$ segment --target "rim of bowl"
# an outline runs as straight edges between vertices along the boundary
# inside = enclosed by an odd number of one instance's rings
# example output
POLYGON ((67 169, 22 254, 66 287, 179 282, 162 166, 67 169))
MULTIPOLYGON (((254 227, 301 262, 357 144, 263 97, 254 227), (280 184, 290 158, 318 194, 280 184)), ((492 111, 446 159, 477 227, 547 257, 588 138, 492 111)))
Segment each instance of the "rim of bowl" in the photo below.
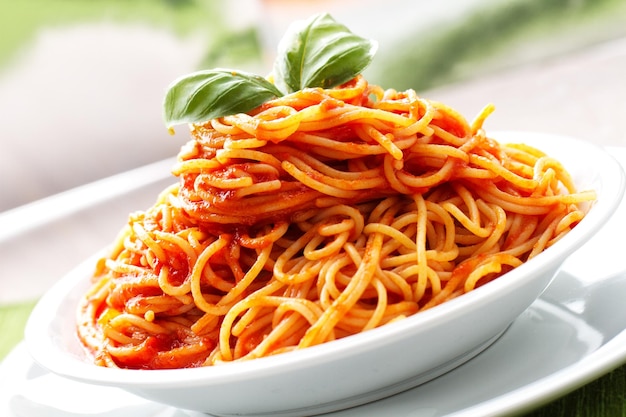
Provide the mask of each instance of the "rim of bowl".
MULTIPOLYGON (((568 136, 531 132, 495 132, 491 135, 502 142, 520 139, 538 147, 537 141, 541 138, 561 143, 565 140, 570 144, 574 141, 578 144, 569 148, 579 152, 594 161, 594 181, 599 183, 598 197, 583 220, 571 231, 546 251, 486 285, 435 307, 398 321, 345 338, 295 351, 272 356, 208 367, 159 370, 139 370, 108 368, 98 366, 67 351, 68 346, 60 346, 68 340, 59 340, 59 320, 70 318, 58 314, 62 307, 70 308, 67 303, 72 293, 85 286, 89 279, 86 269, 92 265, 93 258, 87 259, 55 284, 38 302, 30 316, 25 329, 26 346, 36 362, 54 373, 77 380, 103 385, 164 387, 182 384, 190 386, 212 383, 220 384, 260 375, 280 373, 287 369, 293 371, 325 362, 338 360, 353 355, 357 351, 369 351, 403 338, 410 332, 434 326, 453 319, 468 309, 497 297, 503 292, 513 291, 524 283, 524 277, 565 259, 594 235, 613 214, 621 201, 625 184, 624 174, 620 165, 606 150, 595 144, 568 136)), ((76 336, 72 343, 82 346, 76 336)), ((561 160, 553 151, 545 151, 561 160)))

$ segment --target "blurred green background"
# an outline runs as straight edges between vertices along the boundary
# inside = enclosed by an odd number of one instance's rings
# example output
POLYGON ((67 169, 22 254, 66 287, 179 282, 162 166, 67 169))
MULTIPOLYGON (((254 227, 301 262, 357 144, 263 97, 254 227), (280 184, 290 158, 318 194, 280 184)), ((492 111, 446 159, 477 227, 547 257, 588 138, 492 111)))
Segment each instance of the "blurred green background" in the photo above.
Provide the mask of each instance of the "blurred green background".
POLYGON ((168 136, 161 122, 161 101, 168 83, 176 77, 199 68, 232 67, 268 74, 277 42, 289 22, 325 10, 360 35, 379 40, 379 53, 366 74, 371 82, 395 89, 413 88, 426 97, 429 89, 474 78, 559 55, 626 34, 626 3, 622 0, 446 0, 436 2, 401 0, 299 0, 105 0, 0 0, 0 164, 0 213, 38 199, 175 154, 187 137, 180 131, 174 139, 168 136))
MULTIPOLYGON (((347 0, 301 1, 151 0, 24 0, 20 1, 0 0, 0 64, 5 67, 43 31, 79 25, 111 22, 121 26, 141 25, 164 29, 181 38, 195 34, 202 37, 206 43, 197 67, 236 66, 269 69, 269 61, 263 62, 263 56, 271 55, 274 45, 264 45, 262 33, 279 29, 263 27, 274 22, 266 16, 278 8, 282 19, 291 12, 293 18, 303 18, 320 11, 335 11, 341 21, 352 20, 354 15, 362 17, 358 28, 381 26, 393 41, 387 49, 381 49, 369 72, 373 82, 404 89, 413 88, 419 91, 450 82, 457 82, 476 75, 560 53, 626 34, 626 2, 619 0, 450 0, 438 2, 418 1, 364 1, 359 3, 347 0), (379 8, 394 9, 394 2, 398 14, 416 15, 415 23, 396 27, 393 20, 381 21, 377 14, 379 8), (421 19, 432 7, 444 11, 443 15, 421 19), (242 7, 248 9, 242 22, 236 22, 242 7), (455 15, 454 8, 462 11, 462 15, 455 15), (353 13, 352 7, 358 8, 360 13, 353 13), (367 7, 373 11, 368 17, 367 7)), ((274 33, 273 41, 279 38, 281 33, 274 33)))

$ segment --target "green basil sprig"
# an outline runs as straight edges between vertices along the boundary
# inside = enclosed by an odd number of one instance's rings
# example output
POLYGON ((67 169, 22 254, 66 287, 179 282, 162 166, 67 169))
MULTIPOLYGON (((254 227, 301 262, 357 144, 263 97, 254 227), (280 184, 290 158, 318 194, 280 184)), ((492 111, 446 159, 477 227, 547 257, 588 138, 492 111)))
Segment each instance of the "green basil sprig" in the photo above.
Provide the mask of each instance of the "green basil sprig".
POLYGON ((353 78, 364 70, 370 63, 375 53, 377 46, 375 42, 355 35, 349 31, 347 27, 337 22, 328 14, 320 14, 307 21, 293 23, 279 42, 278 51, 273 70, 276 84, 286 93, 291 93, 307 87, 331 88, 346 82, 353 78))
POLYGON ((214 69, 212 70, 200 71, 181 77, 172 84, 166 94, 164 104, 164 117, 168 127, 178 124, 204 121, 219 117, 248 111, 257 107, 266 101, 283 95, 276 87, 266 79, 257 75, 225 69, 214 69))
POLYGON ((309 87, 331 88, 348 81, 363 71, 371 62, 376 50, 377 45, 374 41, 359 37, 350 32, 348 28, 338 23, 329 14, 318 14, 306 21, 293 23, 280 42, 273 68, 274 84, 260 76, 241 71, 226 69, 216 69, 200 71, 178 78, 169 87, 164 100, 163 111, 165 123, 168 128, 178 124, 203 122, 215 118, 247 112, 272 99, 309 87))

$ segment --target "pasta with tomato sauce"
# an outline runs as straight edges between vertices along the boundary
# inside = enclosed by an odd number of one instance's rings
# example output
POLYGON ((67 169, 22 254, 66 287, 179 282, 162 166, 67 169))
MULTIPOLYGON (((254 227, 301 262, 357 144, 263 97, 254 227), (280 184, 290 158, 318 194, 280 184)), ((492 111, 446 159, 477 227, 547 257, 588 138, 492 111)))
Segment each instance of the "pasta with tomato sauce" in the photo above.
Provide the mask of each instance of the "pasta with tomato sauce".
POLYGON ((77 329, 81 340, 98 365, 139 369, 198 367, 259 358, 329 342, 406 318, 478 288, 543 252, 579 223, 585 214, 584 203, 595 198, 593 191, 577 191, 566 169, 555 159, 525 144, 501 144, 486 134, 482 123, 494 108, 490 104, 470 123, 451 107, 420 97, 412 90, 401 92, 370 84, 360 75, 336 88, 308 88, 269 101, 250 112, 223 117, 191 125, 191 140, 182 147, 172 171, 179 181, 161 193, 153 207, 133 214, 106 256, 97 263, 92 286, 79 303, 77 329))

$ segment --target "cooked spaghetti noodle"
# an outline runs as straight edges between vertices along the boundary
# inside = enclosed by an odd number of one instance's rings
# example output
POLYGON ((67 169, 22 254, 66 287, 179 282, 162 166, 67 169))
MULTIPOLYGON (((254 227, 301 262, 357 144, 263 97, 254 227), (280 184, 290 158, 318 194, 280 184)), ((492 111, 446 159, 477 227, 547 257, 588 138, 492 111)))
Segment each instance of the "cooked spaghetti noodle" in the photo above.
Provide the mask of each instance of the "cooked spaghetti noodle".
POLYGON ((574 227, 586 214, 581 203, 595 199, 593 191, 578 192, 564 167, 557 160, 524 144, 503 145, 487 136, 481 125, 493 108, 488 105, 472 124, 448 106, 419 97, 414 91, 399 92, 368 84, 361 75, 351 81, 335 89, 306 89, 266 103, 250 113, 224 117, 191 127, 192 140, 182 148, 173 172, 181 181, 163 192, 151 209, 133 214, 108 255, 98 263, 93 286, 80 302, 78 332, 81 339, 100 365, 143 369, 196 367, 257 358, 312 346, 372 329, 430 308, 475 289, 541 253, 574 227))

